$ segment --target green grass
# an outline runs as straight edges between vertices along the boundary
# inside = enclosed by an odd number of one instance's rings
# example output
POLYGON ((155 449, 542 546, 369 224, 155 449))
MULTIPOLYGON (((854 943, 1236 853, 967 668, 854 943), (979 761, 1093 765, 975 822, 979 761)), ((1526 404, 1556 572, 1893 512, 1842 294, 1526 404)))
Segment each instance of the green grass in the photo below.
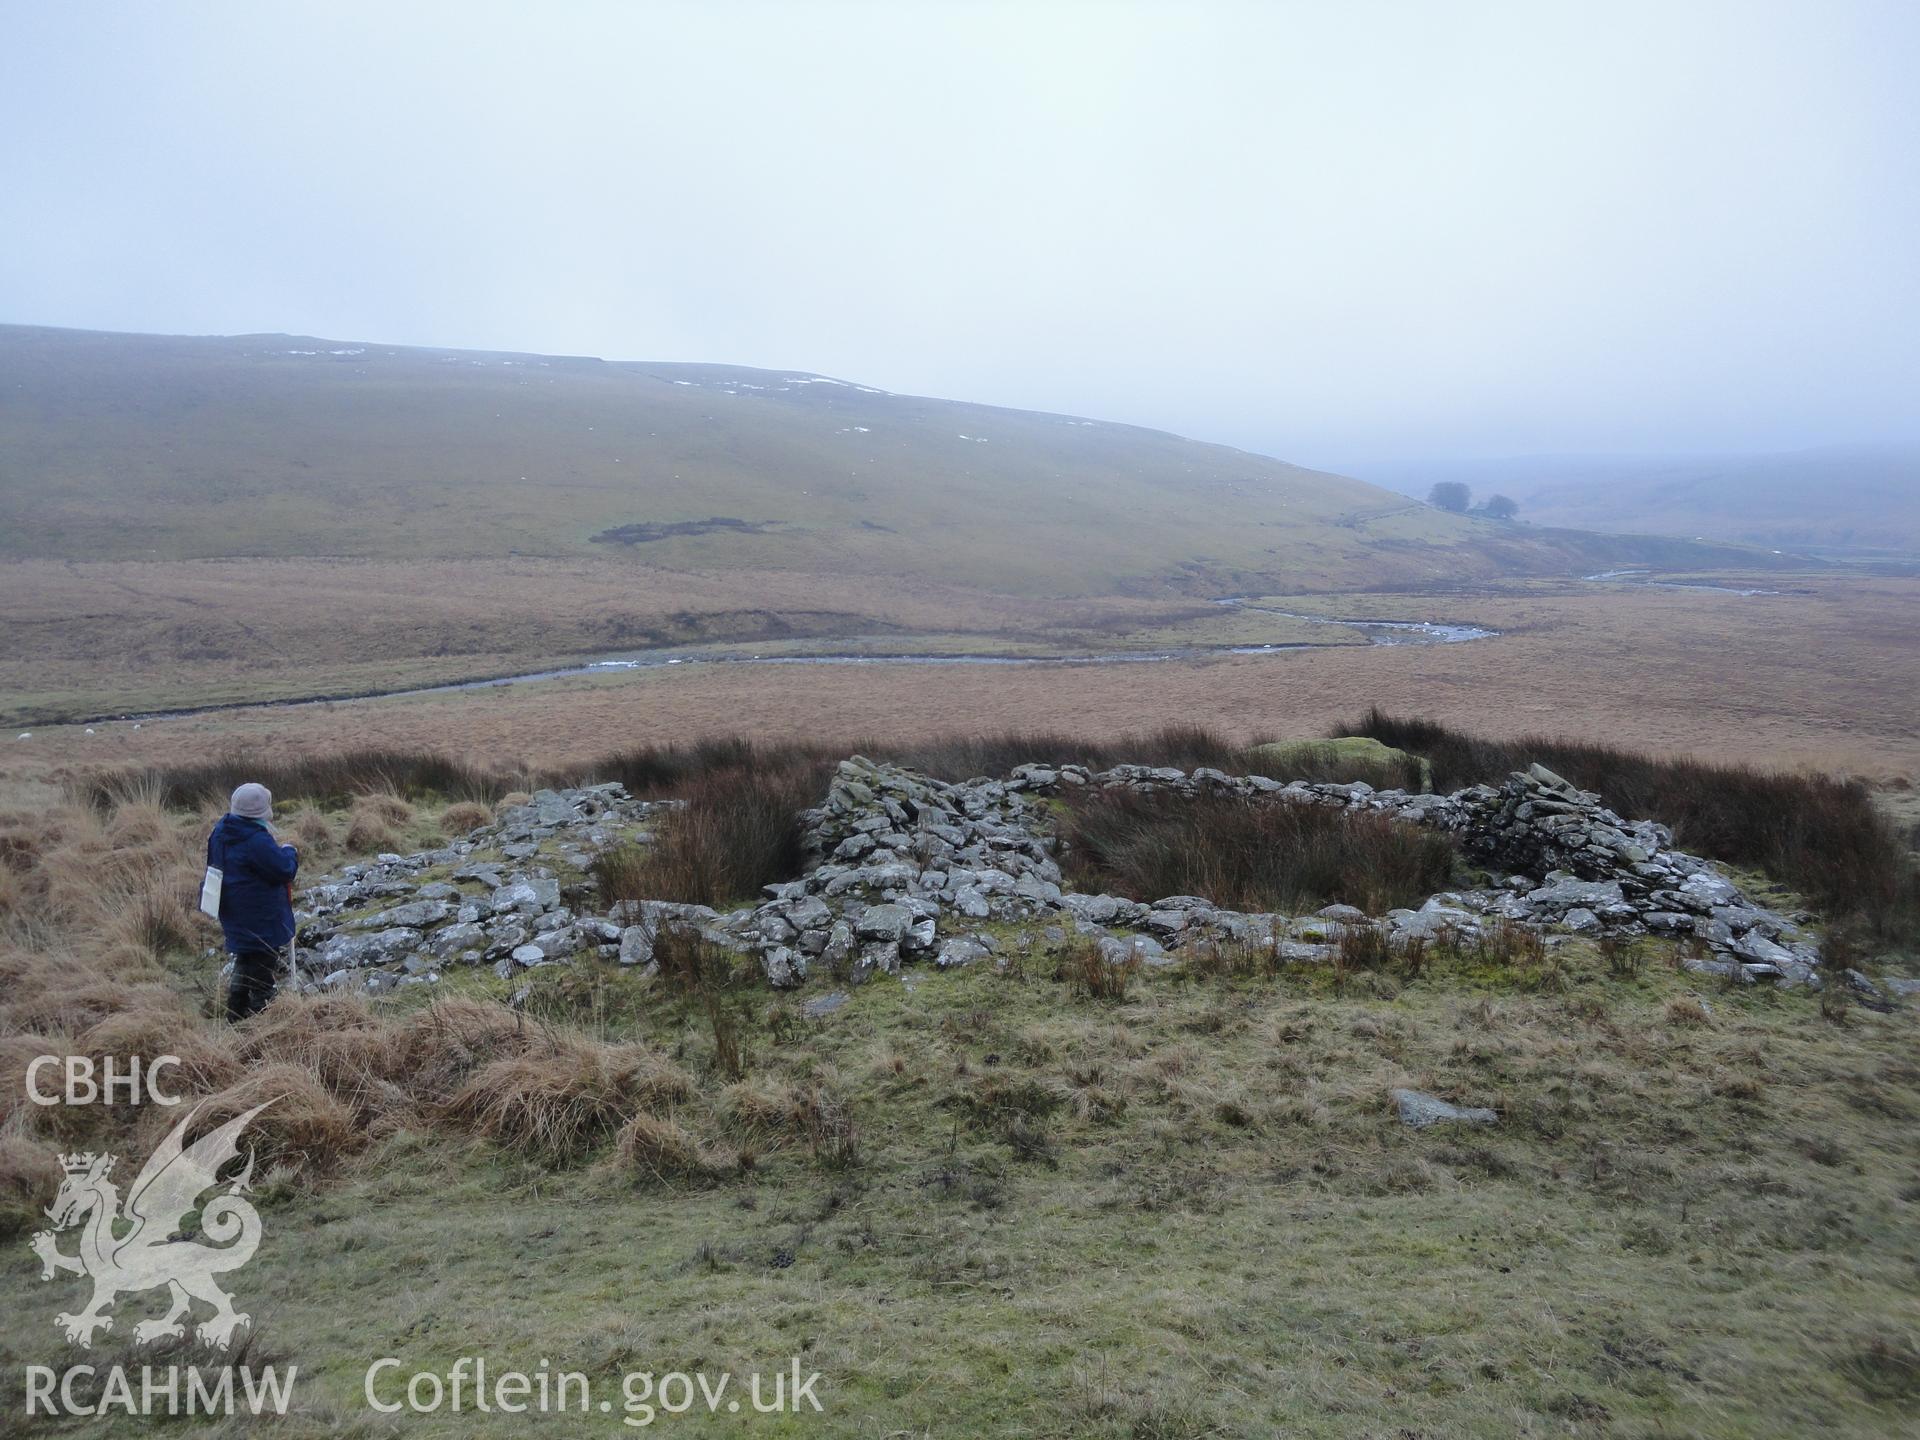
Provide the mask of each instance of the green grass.
POLYGON ((1249 593, 1282 576, 1305 587, 1447 579, 1512 569, 1555 570, 1615 557, 1620 547, 1572 532, 1531 532, 1445 514, 1355 480, 1137 427, 815 383, 796 384, 789 372, 410 349, 279 336, 183 339, 0 326, 0 367, 17 380, 0 393, 0 556, 124 560, 278 557, 618 556, 678 568, 902 576, 1024 595, 1112 593, 1144 580, 1177 577, 1186 593, 1249 593), (751 522, 622 548, 592 538, 622 525, 699 522, 715 517, 751 522))
MULTIPOLYGON (((749 1077, 829 1077, 854 1110, 862 1163, 833 1170, 796 1145, 761 1148, 750 1169, 701 1183, 639 1184, 601 1160, 552 1171, 480 1143, 402 1132, 319 1184, 268 1182, 265 1244, 236 1289, 261 1324, 263 1347, 301 1365, 303 1415, 278 1433, 386 1433, 366 1417, 358 1388, 367 1358, 390 1354, 441 1372, 461 1354, 583 1370, 609 1395, 624 1370, 770 1370, 796 1353, 824 1375, 825 1418, 764 1433, 1014 1435, 1891 1434, 1920 1417, 1900 1364, 1920 1326, 1914 1281, 1920 1092, 1909 1017, 1860 1014, 1836 1028, 1804 997, 1707 989, 1708 1025, 1671 1018, 1690 983, 1658 962, 1615 980, 1581 947, 1558 994, 1499 966, 1353 978, 1337 993, 1326 971, 1243 982, 1148 970, 1120 1003, 1074 999, 1045 963, 869 984, 823 1021, 753 987, 734 988, 749 1077), (1415 1134, 1396 1123, 1385 1092, 1403 1082, 1502 1111, 1497 1128, 1415 1134)), ((708 1021, 693 999, 611 970, 536 972, 541 1010, 660 1047, 703 1079, 681 1119, 695 1133, 724 1139, 708 1021)), ((11 1301, 0 1330, 7 1379, 58 1352, 46 1323, 71 1283, 41 1289, 21 1247, 0 1270, 11 1301)), ((404 1435, 506 1434, 501 1417, 411 1417, 404 1435)), ((553 1434, 612 1434, 598 1415, 542 1423, 553 1434)), ((491 994, 508 988, 484 971, 460 973, 457 988, 491 994)), ((678 1423, 691 1434, 748 1429, 725 1418, 678 1423)))

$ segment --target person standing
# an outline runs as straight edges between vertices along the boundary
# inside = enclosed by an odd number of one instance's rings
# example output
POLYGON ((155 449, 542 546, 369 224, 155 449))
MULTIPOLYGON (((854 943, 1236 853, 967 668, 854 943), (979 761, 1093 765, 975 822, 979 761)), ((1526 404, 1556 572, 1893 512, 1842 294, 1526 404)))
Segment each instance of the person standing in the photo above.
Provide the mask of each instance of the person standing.
POLYGON ((207 843, 207 864, 222 871, 218 917, 233 966, 227 1001, 227 1019, 234 1023, 257 1012, 273 998, 280 961, 295 934, 291 884, 299 865, 295 847, 281 844, 271 828, 272 794, 265 786, 249 781, 233 791, 228 812, 216 824, 207 843))

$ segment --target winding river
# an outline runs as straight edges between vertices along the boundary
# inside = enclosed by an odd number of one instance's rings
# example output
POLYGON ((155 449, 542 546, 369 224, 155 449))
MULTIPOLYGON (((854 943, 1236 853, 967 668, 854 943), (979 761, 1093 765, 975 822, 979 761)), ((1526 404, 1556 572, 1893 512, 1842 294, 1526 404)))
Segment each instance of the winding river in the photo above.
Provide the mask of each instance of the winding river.
POLYGON ((1710 592, 1747 597, 1779 595, 1784 592, 1775 589, 1757 588, 1743 588, 1700 582, 1661 581, 1650 578, 1651 572, 1644 569, 1618 569, 1600 572, 1582 577, 1586 582, 1632 584, 1648 588, 1710 592))
MULTIPOLYGON (((565 678, 684 666, 741 665, 952 665, 1003 666, 1148 664, 1226 655, 1260 655, 1343 647, 1298 642, 1257 645, 1184 646, 1153 651, 1009 656, 989 654, 941 654, 906 652, 867 655, 838 653, 787 655, 688 651, 677 654, 644 653, 603 658, 578 665, 436 685, 290 699, 231 703, 92 717, 70 723, 81 724, 121 720, 146 721, 256 708, 288 708, 363 699, 414 697, 537 683, 565 678)), ((1244 597, 1225 597, 1212 602, 1227 608, 1255 608, 1277 617, 1312 624, 1336 625, 1362 633, 1369 645, 1391 646, 1456 644, 1497 637, 1500 631, 1449 622, 1336 618, 1249 607, 1244 597)))

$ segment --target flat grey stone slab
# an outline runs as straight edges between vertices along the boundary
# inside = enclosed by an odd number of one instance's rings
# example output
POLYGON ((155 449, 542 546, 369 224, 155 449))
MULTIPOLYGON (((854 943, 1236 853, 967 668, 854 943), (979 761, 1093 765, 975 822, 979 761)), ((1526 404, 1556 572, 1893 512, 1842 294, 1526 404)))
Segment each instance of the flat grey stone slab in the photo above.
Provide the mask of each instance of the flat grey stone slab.
POLYGON ((1495 1124, 1498 1118, 1494 1110, 1475 1107, 1458 1107, 1430 1094, 1414 1090, 1397 1088, 1390 1092, 1402 1122, 1417 1130, 1444 1123, 1495 1124))

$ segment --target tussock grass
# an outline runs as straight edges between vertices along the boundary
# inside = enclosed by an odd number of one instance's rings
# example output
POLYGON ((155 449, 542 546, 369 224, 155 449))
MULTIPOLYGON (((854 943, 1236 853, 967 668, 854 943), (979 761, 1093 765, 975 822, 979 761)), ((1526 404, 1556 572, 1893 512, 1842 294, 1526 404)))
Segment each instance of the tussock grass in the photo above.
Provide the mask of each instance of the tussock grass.
POLYGON ((329 859, 338 854, 341 842, 333 821, 324 813, 310 804, 302 804, 280 828, 288 841, 296 846, 303 868, 329 859))
POLYGON ((225 1033, 200 1023, 197 1018, 177 1010, 145 1008, 125 1010, 103 1017, 77 1036, 73 1049, 100 1062, 110 1057, 120 1062, 123 1073, 135 1056, 148 1063, 162 1055, 176 1056, 179 1064, 165 1072, 165 1083, 171 1089, 202 1093, 221 1089, 237 1080, 243 1063, 225 1033))
POLYGON ((1684 996, 1671 999, 1665 1007, 1665 1018, 1669 1024, 1681 1027, 1707 1027, 1712 1025, 1712 1019, 1705 1005, 1697 997, 1684 996))
MULTIPOLYGON (((361 1148, 363 1137, 351 1113, 306 1067, 283 1061, 265 1064, 195 1104, 195 1120, 184 1140, 189 1144, 251 1108, 267 1102, 267 1107, 247 1129, 247 1142, 255 1151, 261 1164, 299 1171, 325 1172, 361 1148)), ((178 1111, 149 1107, 141 1125, 143 1149, 150 1150, 179 1119, 178 1111)))
POLYGON ((189 1020, 190 1014, 177 991, 149 968, 151 961, 145 954, 104 955, 91 963, 69 955, 52 956, 23 951, 13 954, 0 953, 0 985, 6 986, 4 1006, 6 1026, 41 1034, 78 1035, 100 1021, 122 1013, 152 1010, 189 1020), (109 970, 119 959, 124 973, 151 977, 132 982, 110 978, 109 970))
POLYGON ((120 804, 111 814, 105 826, 105 837, 109 845, 117 850, 143 850, 149 847, 162 848, 173 838, 178 827, 175 818, 154 801, 141 799, 120 804))
POLYGON ((618 1073, 605 1055, 584 1046, 557 1044, 544 1051, 493 1061, 477 1071, 445 1105, 445 1114, 495 1142, 557 1163, 572 1161, 612 1133, 625 1121, 629 1107, 618 1073))
POLYGON ((614 1144, 619 1165, 639 1178, 663 1181, 699 1177, 719 1168, 698 1140, 670 1116, 642 1112, 632 1116, 620 1129, 614 1144))
POLYGON ((443 834, 451 838, 457 838, 491 821, 494 815, 489 807, 476 801, 461 801, 448 806, 438 815, 438 825, 443 834))
POLYGON ((671 1061, 638 1047, 605 1045, 565 1031, 528 1023, 501 1007, 456 999, 430 1005, 401 1030, 390 1056, 415 1100, 430 1114, 449 1119, 497 1143, 555 1163, 572 1163, 611 1135, 636 1108, 657 1112, 687 1099, 694 1089, 691 1077, 671 1061))
POLYGON ((343 839, 348 852, 360 855, 397 852, 402 846, 401 837, 391 824, 373 810, 356 810, 351 816, 343 839))
POLYGON ((1451 846, 1439 836, 1377 816, 1352 814, 1312 805, 1262 802, 1219 796, 1187 797, 1122 790, 1072 796, 1059 825, 1068 848, 1062 865, 1075 887, 1149 901, 1173 895, 1197 895, 1229 908, 1255 912, 1305 912, 1332 903, 1348 903, 1372 912, 1417 902, 1448 884, 1456 858, 1451 846))
POLYGON ((728 1128, 742 1138, 759 1145, 777 1146, 804 1142, 815 1156, 833 1168, 847 1168, 858 1161, 857 1131, 847 1099, 825 1077, 817 1076, 796 1080, 762 1077, 736 1082, 721 1092, 717 1106, 728 1128))
POLYGON ((413 1102, 404 1083, 415 1078, 407 1073, 400 1038, 390 1025, 381 1023, 364 997, 340 994, 306 995, 286 994, 234 1031, 230 1049, 241 1062, 252 1066, 280 1061, 301 1065, 353 1114, 357 1124, 387 1129, 395 1116, 412 1118, 413 1102))
POLYGON ((25 1101, 28 1068, 34 1059, 42 1054, 58 1053, 57 1042, 53 1036, 26 1031, 0 1035, 0 1119, 5 1119, 20 1111, 25 1101))
POLYGON ((158 958, 198 948, 209 935, 209 927, 179 890, 154 886, 124 899, 109 928, 109 939, 120 938, 158 958))
POLYGON ((369 816, 386 825, 402 829, 412 824, 416 817, 415 806, 405 798, 389 790, 370 790, 354 799, 352 808, 355 815, 369 816))

